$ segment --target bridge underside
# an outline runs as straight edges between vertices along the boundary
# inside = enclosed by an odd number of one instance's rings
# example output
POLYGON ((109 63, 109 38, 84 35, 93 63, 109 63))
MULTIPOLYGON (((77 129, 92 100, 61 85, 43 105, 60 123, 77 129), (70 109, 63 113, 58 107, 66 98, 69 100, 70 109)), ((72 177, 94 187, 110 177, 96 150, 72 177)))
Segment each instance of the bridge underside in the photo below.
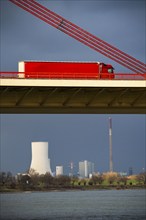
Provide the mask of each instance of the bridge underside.
POLYGON ((61 87, 57 87, 26 86, 22 87, 16 86, 0 86, 1 104, 1 113, 39 113, 62 114, 62 113, 69 114, 130 114, 146 114, 146 88, 120 87, 61 87))

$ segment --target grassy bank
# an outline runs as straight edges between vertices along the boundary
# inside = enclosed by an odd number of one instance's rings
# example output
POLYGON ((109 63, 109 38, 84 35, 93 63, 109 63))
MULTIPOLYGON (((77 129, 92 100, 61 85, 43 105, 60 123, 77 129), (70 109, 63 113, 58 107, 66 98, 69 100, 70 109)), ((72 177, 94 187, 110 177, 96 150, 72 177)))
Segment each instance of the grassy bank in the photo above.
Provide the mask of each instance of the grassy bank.
POLYGON ((11 193, 24 192, 29 191, 33 192, 38 191, 44 192, 43 191, 68 191, 84 190, 117 190, 138 189, 146 189, 146 185, 95 185, 93 186, 89 185, 85 185, 75 186, 70 185, 66 186, 56 186, 58 187, 53 186, 43 187, 39 186, 35 187, 16 187, 18 188, 2 187, 0 189, 0 193, 11 193))

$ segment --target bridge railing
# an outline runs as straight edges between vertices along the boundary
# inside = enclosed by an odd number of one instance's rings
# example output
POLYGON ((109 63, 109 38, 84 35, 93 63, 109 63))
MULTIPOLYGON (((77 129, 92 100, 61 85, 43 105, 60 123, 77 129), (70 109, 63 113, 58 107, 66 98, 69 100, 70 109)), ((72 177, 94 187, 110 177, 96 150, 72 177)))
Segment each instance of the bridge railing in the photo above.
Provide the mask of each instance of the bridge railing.
POLYGON ((25 78, 26 80, 33 79, 72 79, 76 80, 78 79, 87 80, 91 80, 95 79, 100 80, 104 80, 108 79, 111 80, 146 80, 146 73, 142 74, 138 73, 113 73, 115 74, 107 73, 101 74, 96 75, 95 73, 88 75, 87 75, 84 73, 75 73, 77 74, 69 73, 61 73, 63 74, 57 73, 37 72, 27 72, 27 76, 26 73, 22 72, 0 72, 0 78, 3 79, 23 79, 25 78))

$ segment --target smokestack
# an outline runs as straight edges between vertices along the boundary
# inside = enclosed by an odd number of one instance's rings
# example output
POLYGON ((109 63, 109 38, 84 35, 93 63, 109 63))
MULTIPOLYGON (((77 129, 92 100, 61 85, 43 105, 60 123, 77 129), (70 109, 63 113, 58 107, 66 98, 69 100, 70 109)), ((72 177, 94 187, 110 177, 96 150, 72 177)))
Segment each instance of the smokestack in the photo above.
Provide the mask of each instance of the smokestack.
POLYGON ((113 172, 113 162, 112 147, 112 119, 113 118, 109 117, 109 166, 110 172, 113 172))
POLYGON ((32 168, 36 173, 43 174, 47 173, 47 172, 51 174, 52 175, 51 169, 50 166, 50 159, 48 157, 48 142, 33 142, 31 143, 32 153, 32 158, 30 168, 30 172, 32 168))

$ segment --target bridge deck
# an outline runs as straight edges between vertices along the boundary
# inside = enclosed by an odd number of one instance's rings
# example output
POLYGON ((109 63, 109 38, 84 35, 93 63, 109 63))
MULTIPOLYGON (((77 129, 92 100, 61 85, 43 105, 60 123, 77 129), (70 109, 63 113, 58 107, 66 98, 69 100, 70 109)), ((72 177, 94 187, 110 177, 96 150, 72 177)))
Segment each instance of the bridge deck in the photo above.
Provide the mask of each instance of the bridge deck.
POLYGON ((99 113, 103 114, 107 113, 112 114, 146 114, 146 80, 62 80, 27 79, 0 79, 1 113, 68 113, 84 113, 88 114, 99 113))

